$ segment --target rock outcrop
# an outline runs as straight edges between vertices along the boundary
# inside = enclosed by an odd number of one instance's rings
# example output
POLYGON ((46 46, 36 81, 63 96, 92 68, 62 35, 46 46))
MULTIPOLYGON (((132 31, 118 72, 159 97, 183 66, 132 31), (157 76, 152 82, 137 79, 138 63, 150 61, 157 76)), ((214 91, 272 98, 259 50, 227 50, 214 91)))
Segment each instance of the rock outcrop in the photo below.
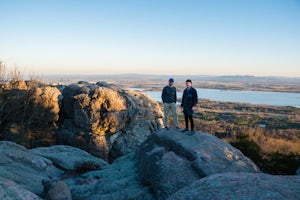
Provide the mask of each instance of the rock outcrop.
POLYGON ((110 155, 111 160, 136 150, 138 145, 142 143, 148 136, 160 127, 160 119, 162 115, 159 105, 144 94, 138 92, 128 91, 124 91, 119 88, 111 88, 85 83, 66 86, 63 92, 64 99, 61 114, 61 125, 59 133, 60 141, 65 144, 78 147, 85 150, 94 155, 109 160, 110 155))
POLYGON ((215 199, 245 199, 249 200, 268 199, 277 200, 288 199, 292 200, 296 199, 300 199, 300 177, 296 176, 275 176, 259 173, 226 173, 222 174, 218 174, 210 176, 206 178, 201 179, 182 189, 177 192, 169 197, 168 200, 196 199, 200 200, 215 199))
POLYGON ((14 80, 13 82, 12 80, 8 86, 9 87, 12 89, 25 90, 29 89, 28 88, 28 87, 25 81, 23 80, 14 80))
POLYGON ((137 154, 137 164, 138 172, 142 182, 146 185, 149 185, 155 193, 157 199, 165 199, 175 192, 201 178, 214 174, 230 172, 251 172, 255 173, 260 172, 258 168, 251 160, 246 157, 237 149, 215 137, 205 133, 197 132, 193 135, 189 136, 177 130, 162 130, 157 133, 150 136, 142 145, 137 154))
POLYGON ((52 145, 57 143, 57 130, 58 128, 57 123, 59 116, 60 107, 62 100, 61 92, 56 87, 44 86, 46 87, 32 88, 29 90, 9 90, 0 95, 0 101, 1 105, 0 110, 0 138, 3 140, 9 140, 30 148, 37 146, 52 145))
POLYGON ((83 82, 59 88, 36 84, 32 84, 26 90, 26 82, 19 82, 14 85, 22 85, 22 86, 4 90, 0 95, 0 139, 12 141, 29 148, 62 144, 78 147, 94 155, 111 161, 136 150, 139 145, 152 133, 160 128, 162 115, 159 105, 148 96, 139 92, 123 90, 113 85, 103 83, 93 84, 83 82), (33 88, 32 85, 38 85, 33 88))

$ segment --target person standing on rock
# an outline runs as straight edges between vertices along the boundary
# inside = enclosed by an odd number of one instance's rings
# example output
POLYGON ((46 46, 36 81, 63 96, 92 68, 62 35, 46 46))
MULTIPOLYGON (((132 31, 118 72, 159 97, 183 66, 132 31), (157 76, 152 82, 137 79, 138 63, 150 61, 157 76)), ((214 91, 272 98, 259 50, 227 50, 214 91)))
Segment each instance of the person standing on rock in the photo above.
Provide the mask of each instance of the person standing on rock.
POLYGON ((169 128, 168 124, 169 116, 169 112, 171 109, 173 120, 173 124, 177 129, 178 127, 178 118, 176 110, 176 104, 177 98, 176 87, 172 84, 174 84, 174 79, 172 78, 170 78, 168 82, 168 85, 163 88, 162 93, 162 99, 164 107, 164 126, 167 130, 169 128))
POLYGON ((193 112, 198 102, 198 97, 196 89, 192 87, 192 82, 189 78, 187 81, 186 79, 186 88, 183 92, 181 107, 183 108, 184 118, 185 116, 185 129, 182 130, 182 132, 190 131, 189 130, 189 123, 188 123, 190 120, 191 132, 188 133, 190 134, 194 134, 194 129, 193 112))

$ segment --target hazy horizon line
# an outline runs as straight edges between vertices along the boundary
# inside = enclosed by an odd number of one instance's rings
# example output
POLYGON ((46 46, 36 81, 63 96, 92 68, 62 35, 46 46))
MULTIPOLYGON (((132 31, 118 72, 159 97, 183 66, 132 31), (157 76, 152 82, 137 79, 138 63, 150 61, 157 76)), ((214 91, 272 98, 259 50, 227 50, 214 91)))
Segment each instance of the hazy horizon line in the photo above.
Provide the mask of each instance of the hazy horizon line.
MULTIPOLYGON (((63 74, 55 73, 47 73, 45 74, 38 74, 36 75, 45 76, 138 76, 155 76, 174 77, 186 76, 193 77, 200 77, 198 76, 207 77, 253 77, 262 78, 266 77, 275 78, 300 78, 300 76, 295 76, 275 75, 257 75, 241 74, 243 75, 235 74, 227 74, 217 75, 197 74, 172 74, 166 75, 168 74, 140 73, 115 73, 103 74, 99 73, 95 74, 81 73, 73 74, 75 73, 61 73, 63 74)), ((29 76, 33 74, 27 74, 29 76)))

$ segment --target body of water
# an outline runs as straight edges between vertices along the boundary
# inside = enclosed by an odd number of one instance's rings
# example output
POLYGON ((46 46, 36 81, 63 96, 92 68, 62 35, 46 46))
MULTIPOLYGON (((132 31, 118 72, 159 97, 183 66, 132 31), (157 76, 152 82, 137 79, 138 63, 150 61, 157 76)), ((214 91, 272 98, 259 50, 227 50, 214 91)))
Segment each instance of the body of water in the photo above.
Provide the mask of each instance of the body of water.
MULTIPOLYGON (((228 90, 206 89, 197 89, 198 95, 199 98, 208 99, 218 101, 235 102, 246 103, 257 104, 261 104, 277 106, 289 106, 300 107, 300 93, 273 92, 255 91, 250 91, 228 90)), ((139 89, 143 92, 149 95, 153 99, 157 101, 161 102, 161 91, 144 91, 143 89, 139 89)), ((180 98, 182 97, 182 92, 177 92, 177 97, 180 98)), ((133 89, 138 90, 138 87, 133 89)))

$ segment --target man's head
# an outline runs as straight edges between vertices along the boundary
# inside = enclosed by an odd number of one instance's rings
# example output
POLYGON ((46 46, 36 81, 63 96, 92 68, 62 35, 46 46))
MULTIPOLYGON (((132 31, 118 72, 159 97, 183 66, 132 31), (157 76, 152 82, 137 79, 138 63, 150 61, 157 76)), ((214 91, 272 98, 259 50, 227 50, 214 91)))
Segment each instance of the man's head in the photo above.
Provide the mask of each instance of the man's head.
POLYGON ((191 87, 192 85, 192 81, 189 79, 187 79, 186 82, 186 87, 191 87))
POLYGON ((172 86, 174 83, 174 79, 173 78, 169 78, 169 86, 172 86))

